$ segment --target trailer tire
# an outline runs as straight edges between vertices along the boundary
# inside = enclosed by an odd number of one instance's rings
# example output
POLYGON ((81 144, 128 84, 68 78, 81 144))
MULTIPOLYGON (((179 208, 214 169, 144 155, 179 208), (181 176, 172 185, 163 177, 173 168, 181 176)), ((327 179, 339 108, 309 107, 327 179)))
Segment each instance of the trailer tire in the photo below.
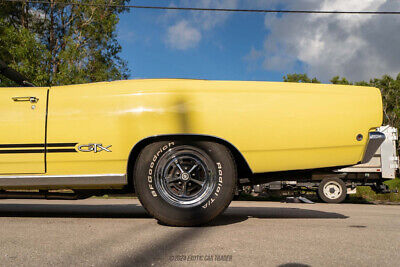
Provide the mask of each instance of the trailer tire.
POLYGON ((322 180, 318 187, 318 195, 321 200, 327 203, 340 203, 344 201, 346 197, 347 193, 347 188, 345 183, 339 178, 334 177, 332 178, 326 178, 322 180))

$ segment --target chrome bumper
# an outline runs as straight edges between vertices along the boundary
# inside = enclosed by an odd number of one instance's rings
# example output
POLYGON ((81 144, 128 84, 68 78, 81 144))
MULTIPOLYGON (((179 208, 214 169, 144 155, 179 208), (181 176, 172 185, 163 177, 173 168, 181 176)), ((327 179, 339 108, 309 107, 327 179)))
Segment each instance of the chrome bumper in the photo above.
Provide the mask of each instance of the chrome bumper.
POLYGON ((370 132, 369 135, 369 139, 366 150, 364 154, 364 157, 362 161, 360 162, 363 164, 368 162, 371 160, 375 153, 383 142, 385 141, 385 137, 386 138, 384 133, 376 131, 377 132, 370 132))

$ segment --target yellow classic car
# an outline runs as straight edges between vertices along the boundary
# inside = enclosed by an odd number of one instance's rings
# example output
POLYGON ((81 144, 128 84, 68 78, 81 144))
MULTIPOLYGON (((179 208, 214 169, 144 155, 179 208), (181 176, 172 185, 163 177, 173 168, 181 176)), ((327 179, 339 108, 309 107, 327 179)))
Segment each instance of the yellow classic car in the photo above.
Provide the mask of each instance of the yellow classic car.
POLYGON ((47 191, 57 189, 74 189, 73 199, 108 193, 136 193, 145 209, 157 219, 168 225, 185 226, 203 224, 213 219, 229 205, 239 184, 253 184, 279 179, 286 175, 300 175, 306 179, 312 176, 323 179, 325 174, 332 175, 332 170, 362 162, 380 141, 381 136, 373 131, 382 124, 382 104, 380 91, 376 88, 351 86, 270 82, 186 80, 182 79, 143 79, 50 87, 17 87, 0 89, 0 187, 5 197, 31 197, 35 193, 19 192, 23 189, 35 190, 45 198, 64 197, 47 191))

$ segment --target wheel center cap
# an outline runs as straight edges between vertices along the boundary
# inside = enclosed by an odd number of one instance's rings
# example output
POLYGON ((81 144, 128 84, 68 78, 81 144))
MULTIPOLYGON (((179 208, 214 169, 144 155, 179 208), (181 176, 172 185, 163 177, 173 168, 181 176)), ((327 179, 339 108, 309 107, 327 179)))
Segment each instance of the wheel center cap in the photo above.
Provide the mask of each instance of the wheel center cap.
POLYGON ((182 173, 182 176, 181 177, 183 181, 185 181, 189 180, 189 176, 190 177, 188 173, 182 173))

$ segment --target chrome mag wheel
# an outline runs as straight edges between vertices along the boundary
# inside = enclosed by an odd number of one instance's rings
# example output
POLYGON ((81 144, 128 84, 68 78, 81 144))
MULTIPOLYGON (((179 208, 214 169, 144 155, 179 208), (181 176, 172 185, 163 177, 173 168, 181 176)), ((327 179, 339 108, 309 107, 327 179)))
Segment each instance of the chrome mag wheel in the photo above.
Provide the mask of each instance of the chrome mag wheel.
POLYGON ((150 215, 154 217, 163 224, 174 226, 193 226, 205 224, 221 214, 229 205, 234 195, 237 183, 237 172, 234 159, 231 153, 223 144, 207 141, 193 141, 183 137, 182 140, 170 140, 154 142, 143 148, 136 161, 133 174, 135 189, 142 205, 150 215))
POLYGON ((171 149, 161 157, 155 169, 154 177, 157 190, 162 198, 169 203, 175 206, 182 207, 190 207, 198 205, 204 200, 208 198, 212 193, 217 183, 216 170, 215 165, 209 156, 202 150, 192 146, 180 146, 171 149))

